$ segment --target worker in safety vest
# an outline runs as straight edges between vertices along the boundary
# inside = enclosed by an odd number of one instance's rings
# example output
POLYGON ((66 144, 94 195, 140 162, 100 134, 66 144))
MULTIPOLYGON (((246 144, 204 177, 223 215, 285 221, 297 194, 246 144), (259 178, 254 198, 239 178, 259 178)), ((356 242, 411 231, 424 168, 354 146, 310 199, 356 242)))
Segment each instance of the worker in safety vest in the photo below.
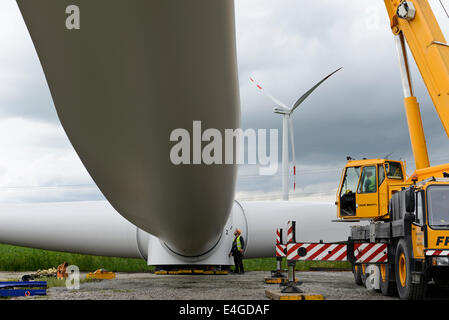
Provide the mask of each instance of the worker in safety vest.
POLYGON ((368 193, 375 192, 376 190, 375 174, 374 176, 371 171, 367 171, 365 181, 365 192, 368 193))
POLYGON ((244 272, 243 259, 243 254, 245 246, 244 240, 242 236, 241 237, 241 233, 240 229, 236 229, 234 233, 234 237, 235 236, 229 256, 232 254, 234 258, 234 260, 235 268, 234 273, 239 273, 243 274, 244 272))

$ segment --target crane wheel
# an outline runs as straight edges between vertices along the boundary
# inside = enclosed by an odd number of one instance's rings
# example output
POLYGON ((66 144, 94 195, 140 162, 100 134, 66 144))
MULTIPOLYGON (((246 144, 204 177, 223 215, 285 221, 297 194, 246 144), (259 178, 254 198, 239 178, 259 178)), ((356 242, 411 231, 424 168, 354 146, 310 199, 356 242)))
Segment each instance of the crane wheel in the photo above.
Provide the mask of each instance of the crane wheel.
POLYGON ((412 267, 412 252, 404 239, 400 239, 397 245, 395 260, 395 271, 396 285, 399 296, 402 300, 416 300, 423 299, 425 295, 427 285, 422 278, 419 284, 413 283, 412 282, 411 265, 412 267))
POLYGON ((397 291, 396 284, 394 280, 395 276, 394 275, 393 266, 389 264, 382 264, 379 266, 380 272, 380 287, 382 295, 387 296, 397 296, 397 291))
POLYGON ((362 270, 361 265, 352 264, 352 270, 354 277, 355 282, 356 284, 361 286, 363 285, 362 276, 362 270))
POLYGON ((360 269, 362 284, 365 288, 366 286, 366 279, 367 281, 366 269, 367 265, 365 264, 361 264, 359 269, 360 269))

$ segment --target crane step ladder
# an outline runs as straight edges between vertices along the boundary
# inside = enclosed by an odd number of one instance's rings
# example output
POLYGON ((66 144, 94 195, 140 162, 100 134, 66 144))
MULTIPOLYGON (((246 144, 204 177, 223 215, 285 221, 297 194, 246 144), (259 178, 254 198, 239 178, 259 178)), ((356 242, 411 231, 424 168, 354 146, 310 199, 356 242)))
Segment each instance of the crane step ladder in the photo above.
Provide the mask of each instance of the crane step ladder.
POLYGON ((9 281, 7 282, 0 282, 0 296, 5 298, 10 297, 16 297, 41 296, 47 294, 47 281, 21 281, 23 282, 15 281, 9 281))
MULTIPOLYGON (((347 242, 331 243, 325 243, 321 242, 315 243, 308 243, 296 242, 296 221, 288 221, 288 229, 287 244, 283 245, 287 249, 283 251, 287 260, 288 270, 288 277, 286 282, 280 283, 281 290, 275 290, 267 289, 265 293, 267 297, 273 300, 324 300, 323 294, 310 293, 306 293, 298 287, 303 283, 297 281, 295 277, 296 269, 296 261, 349 261, 354 264, 381 264, 388 263, 388 248, 386 243, 378 243, 356 242, 349 240, 347 242)), ((281 244, 277 243, 276 248, 281 244)))

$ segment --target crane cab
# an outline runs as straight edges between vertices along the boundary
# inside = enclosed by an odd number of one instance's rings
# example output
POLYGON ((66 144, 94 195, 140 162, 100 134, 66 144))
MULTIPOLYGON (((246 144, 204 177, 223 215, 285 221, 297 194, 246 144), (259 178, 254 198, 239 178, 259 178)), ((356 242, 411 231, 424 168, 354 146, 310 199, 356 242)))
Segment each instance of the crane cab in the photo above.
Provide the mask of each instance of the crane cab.
POLYGON ((405 171, 403 162, 384 159, 349 160, 346 165, 343 171, 337 195, 337 214, 338 218, 347 220, 362 219, 384 219, 388 218, 388 202, 393 191, 398 190, 405 184, 405 171))

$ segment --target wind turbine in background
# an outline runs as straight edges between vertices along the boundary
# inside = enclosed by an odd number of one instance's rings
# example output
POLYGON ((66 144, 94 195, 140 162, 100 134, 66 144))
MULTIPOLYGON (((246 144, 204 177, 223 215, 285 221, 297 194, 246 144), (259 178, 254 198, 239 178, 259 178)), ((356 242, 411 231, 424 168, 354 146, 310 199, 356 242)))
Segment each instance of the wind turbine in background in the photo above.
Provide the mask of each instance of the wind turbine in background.
POLYGON ((296 186, 296 164, 295 153, 294 132, 292 120, 293 112, 306 100, 309 95, 325 81, 342 68, 339 68, 327 76, 316 84, 299 98, 291 108, 288 107, 282 102, 263 89, 263 87, 255 81, 253 77, 249 78, 263 94, 269 98, 278 106, 274 108, 274 113, 279 114, 283 116, 282 150, 282 184, 283 200, 289 200, 288 173, 289 153, 288 140, 288 136, 290 133, 294 180, 294 191, 296 186))

